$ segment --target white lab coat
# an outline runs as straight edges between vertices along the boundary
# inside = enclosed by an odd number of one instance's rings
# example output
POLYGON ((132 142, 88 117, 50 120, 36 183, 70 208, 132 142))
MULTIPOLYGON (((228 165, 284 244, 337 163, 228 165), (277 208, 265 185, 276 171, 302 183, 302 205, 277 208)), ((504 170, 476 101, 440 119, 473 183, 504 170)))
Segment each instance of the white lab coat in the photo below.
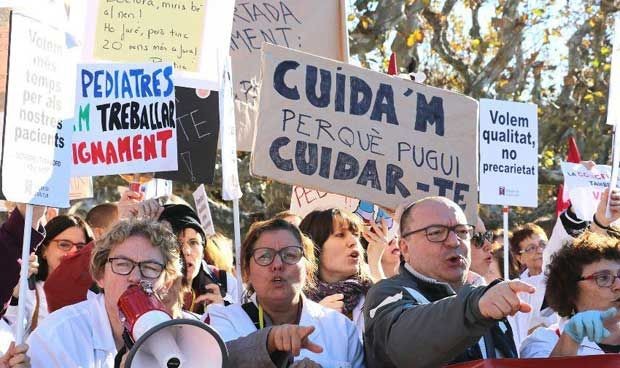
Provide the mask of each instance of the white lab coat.
POLYGON ((16 341, 10 325, 6 322, 4 318, 0 318, 0 356, 6 353, 9 347, 11 342, 16 341))
POLYGON ((49 315, 30 336, 27 342, 30 346, 29 353, 32 368, 48 368, 52 367, 67 368, 74 367, 103 368, 114 368, 114 359, 117 353, 110 323, 105 307, 103 294, 88 293, 87 300, 73 305, 67 306, 49 315))
MULTIPOLYGON (((553 326, 548 328, 538 328, 529 336, 524 340, 521 346, 520 353, 520 358, 547 358, 553 350, 559 339, 558 331, 562 331, 564 326, 569 320, 565 318, 562 318, 559 324, 553 326)), ((579 348, 577 354, 579 356, 605 354, 600 347, 586 338, 585 337, 579 348)))
POLYGON ((508 320, 511 326, 516 347, 518 352, 523 341, 527 338, 529 331, 537 327, 549 327, 559 322, 559 316, 548 307, 541 311, 542 303, 543 303, 546 289, 546 280, 544 274, 530 276, 527 270, 520 275, 520 280, 534 286, 537 290, 532 294, 520 293, 519 297, 522 301, 531 305, 533 311, 526 313, 518 312, 513 316, 509 316, 508 320))
MULTIPOLYGON (((324 367, 340 368, 351 367, 364 367, 364 356, 363 349, 356 326, 344 315, 336 311, 324 307, 304 297, 302 311, 299 326, 314 326, 316 330, 308 337, 311 341, 323 347, 323 353, 317 354, 302 348, 300 355, 295 360, 300 360, 308 358, 320 364, 324 367)), ((210 324, 220 335, 225 342, 246 336, 256 331, 256 327, 250 318, 245 312, 240 304, 233 304, 226 307, 219 305, 214 305, 209 308, 208 313, 210 320, 210 324)))
MULTIPOLYGON (((33 316, 36 305, 36 300, 37 298, 36 293, 38 292, 39 301, 38 318, 37 326, 49 315, 45 292, 44 291, 44 281, 37 281, 35 284, 36 290, 27 290, 25 301, 25 316, 24 320, 27 332, 30 331, 33 316)), ((9 306, 4 316, 11 327, 14 335, 17 335, 17 322, 16 324, 18 309, 18 305, 13 306, 9 306)), ((30 333, 25 333, 26 338, 30 333)))

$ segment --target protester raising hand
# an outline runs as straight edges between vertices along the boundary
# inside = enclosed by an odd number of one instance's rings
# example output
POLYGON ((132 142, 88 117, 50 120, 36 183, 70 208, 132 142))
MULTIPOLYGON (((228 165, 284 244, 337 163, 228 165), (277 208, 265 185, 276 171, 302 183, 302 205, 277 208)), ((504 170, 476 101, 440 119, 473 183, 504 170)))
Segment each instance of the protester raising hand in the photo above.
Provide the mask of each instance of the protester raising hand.
POLYGON ((504 281, 496 284, 488 289, 484 295, 479 299, 479 308, 480 312, 484 317, 499 320, 505 317, 514 315, 518 312, 527 313, 531 311, 531 306, 523 302, 519 299, 518 293, 523 292, 532 294, 536 289, 532 286, 517 279, 512 281, 504 281))
POLYGON ((30 368, 30 358, 26 354, 29 345, 25 344, 15 345, 15 342, 11 342, 9 348, 5 354, 0 358, 0 368, 30 368))
POLYGON ((303 326, 288 324, 273 326, 270 331, 268 336, 267 347, 270 354, 277 351, 289 352, 294 356, 299 356, 301 349, 305 349, 318 354, 324 351, 322 347, 312 342, 308 337, 316 328, 313 326, 303 326))
POLYGON ((127 190, 121 194, 121 198, 118 203, 119 217, 121 219, 131 219, 135 218, 142 219, 151 219, 155 220, 159 218, 164 209, 163 206, 167 199, 166 197, 153 198, 148 200, 143 201, 144 193, 127 190))
POLYGON ((596 211, 593 217, 592 222, 590 227, 593 231, 601 233, 605 235, 611 223, 612 223, 620 218, 620 190, 614 189, 610 195, 608 187, 601 195, 601 200, 600 200, 596 211), (607 205, 609 201, 609 206, 611 217, 607 217, 607 205))
POLYGON ((369 222, 369 226, 365 227, 362 235, 368 243, 367 251, 368 263, 370 270, 370 275, 373 281, 377 282, 382 279, 386 278, 381 261, 384 253, 389 245, 388 236, 388 226, 384 218, 379 224, 372 221, 369 222))

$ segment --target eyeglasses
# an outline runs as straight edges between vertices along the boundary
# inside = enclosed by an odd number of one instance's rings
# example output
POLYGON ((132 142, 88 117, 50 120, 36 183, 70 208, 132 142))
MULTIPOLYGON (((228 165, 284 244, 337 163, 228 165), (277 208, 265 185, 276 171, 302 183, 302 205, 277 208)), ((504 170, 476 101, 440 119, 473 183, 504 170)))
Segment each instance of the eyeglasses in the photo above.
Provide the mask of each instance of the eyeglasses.
POLYGON ((431 225, 424 228, 408 232, 402 235, 402 238, 405 238, 415 233, 424 231, 427 239, 431 242, 435 242, 439 243, 445 241, 448 237, 450 232, 452 231, 456 234, 459 239, 464 240, 469 240, 472 238, 474 231, 474 226, 466 224, 459 224, 454 226, 436 225, 431 225))
POLYGON ((620 278, 620 270, 617 270, 615 276, 613 271, 609 270, 604 270, 599 272, 594 273, 588 276, 579 278, 578 281, 590 280, 594 280, 599 287, 611 287, 614 283, 616 278, 620 278))
POLYGON ((59 248, 64 251, 71 251, 75 246, 78 251, 86 246, 86 243, 82 242, 79 242, 75 243, 69 240, 62 239, 58 239, 56 240, 52 240, 48 243, 56 243, 59 248))
POLYGON ((164 269, 164 265, 158 262, 152 261, 135 262, 135 261, 126 258, 118 257, 114 257, 112 258, 108 258, 108 261, 111 265, 112 272, 113 272, 119 275, 129 275, 134 269, 136 265, 139 267, 140 273, 143 278, 151 279, 155 279, 160 276, 164 269))
POLYGON ((532 253, 538 250, 539 249, 543 251, 546 248, 547 244, 546 242, 541 240, 538 245, 531 245, 524 249, 519 251, 519 254, 528 253, 532 253))
POLYGON ((303 256, 303 249, 298 246, 290 246, 279 249, 281 250, 276 250, 272 248, 257 248, 252 251, 252 256, 257 264, 264 266, 269 266, 274 261, 276 254, 279 255, 282 262, 290 265, 294 265, 298 263, 303 256))
POLYGON ((485 239, 486 240, 490 242, 493 242, 494 234, 492 231, 487 231, 485 232, 478 232, 473 235, 471 239, 472 241, 472 245, 473 245, 477 248, 483 248, 485 239))

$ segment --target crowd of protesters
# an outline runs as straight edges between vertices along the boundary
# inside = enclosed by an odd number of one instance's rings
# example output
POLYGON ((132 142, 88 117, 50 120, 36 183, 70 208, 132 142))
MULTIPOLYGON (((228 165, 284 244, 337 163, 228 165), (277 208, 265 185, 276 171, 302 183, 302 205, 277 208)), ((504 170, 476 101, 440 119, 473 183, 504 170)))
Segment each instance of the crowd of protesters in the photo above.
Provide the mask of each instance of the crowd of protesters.
POLYGON ((18 281, 24 224, 24 205, 15 207, 0 228, 0 301, 3 305, 0 326, 0 367, 123 367, 128 348, 117 306, 120 296, 130 286, 148 280, 172 317, 202 320, 219 333, 227 348, 231 367, 435 367, 487 358, 539 358, 620 352, 620 238, 612 225, 620 216, 620 191, 605 192, 592 221, 579 219, 570 208, 560 215, 550 238, 537 224, 518 226, 508 235, 510 252, 504 255, 503 232, 488 230, 481 218, 471 225, 459 205, 444 197, 430 197, 403 204, 393 214, 398 233, 391 234, 384 220, 369 223, 343 208, 318 209, 302 218, 290 212, 280 213, 270 220, 254 222, 243 239, 240 255, 241 275, 235 275, 231 242, 221 235, 208 236, 193 209, 186 204, 163 203, 160 199, 142 200, 142 193, 127 191, 118 203, 106 203, 93 207, 84 220, 75 215, 44 216, 44 208, 35 208, 31 232, 29 274, 31 281, 24 300, 18 300, 18 281), (25 344, 15 345, 18 302, 25 305, 25 344), (504 258, 509 256, 510 278, 502 278, 504 258))

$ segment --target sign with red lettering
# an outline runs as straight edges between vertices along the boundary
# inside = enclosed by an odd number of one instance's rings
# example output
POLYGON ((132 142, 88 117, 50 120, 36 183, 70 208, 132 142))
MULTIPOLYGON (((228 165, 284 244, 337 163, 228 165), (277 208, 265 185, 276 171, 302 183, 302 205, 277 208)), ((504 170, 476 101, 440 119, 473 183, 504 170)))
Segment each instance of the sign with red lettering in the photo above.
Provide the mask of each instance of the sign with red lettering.
POLYGON ((477 102, 470 97, 428 86, 404 79, 266 43, 263 47, 262 84, 256 135, 252 151, 251 173, 290 184, 300 184, 306 187, 357 198, 392 210, 402 202, 436 195, 448 197, 463 207, 469 220, 475 222, 477 199, 477 102))
POLYGON ((177 148, 175 98, 172 65, 168 63, 147 63, 145 64, 83 64, 78 67, 77 100, 73 130, 72 157, 73 161, 72 176, 84 176, 168 171, 177 169, 177 148))

